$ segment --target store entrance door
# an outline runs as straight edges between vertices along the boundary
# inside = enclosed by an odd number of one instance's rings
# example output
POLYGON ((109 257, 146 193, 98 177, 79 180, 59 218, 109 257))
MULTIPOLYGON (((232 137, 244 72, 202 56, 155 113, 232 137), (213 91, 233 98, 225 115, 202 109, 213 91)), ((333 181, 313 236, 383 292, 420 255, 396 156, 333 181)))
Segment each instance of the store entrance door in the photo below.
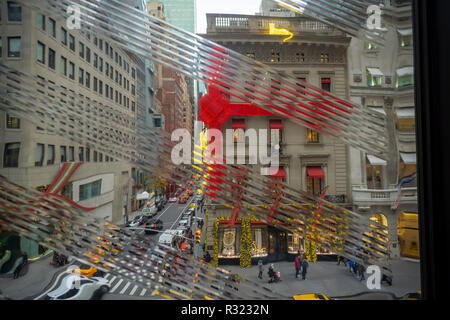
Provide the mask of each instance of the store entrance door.
POLYGON ((268 262, 272 262, 279 261, 287 259, 288 254, 287 253, 287 236, 286 232, 281 231, 274 228, 269 227, 268 231, 269 237, 269 245, 268 262))

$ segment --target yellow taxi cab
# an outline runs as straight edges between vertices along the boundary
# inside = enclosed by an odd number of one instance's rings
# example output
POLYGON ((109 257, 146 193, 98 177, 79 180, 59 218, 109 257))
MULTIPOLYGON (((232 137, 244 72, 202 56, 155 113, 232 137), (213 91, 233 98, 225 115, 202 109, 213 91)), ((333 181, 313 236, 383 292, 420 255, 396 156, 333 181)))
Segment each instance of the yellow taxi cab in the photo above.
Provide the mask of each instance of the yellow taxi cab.
POLYGON ((304 294, 294 295, 293 298, 295 300, 333 300, 323 294, 317 294, 313 293, 311 294, 304 294))
POLYGON ((421 291, 416 291, 418 292, 410 293, 407 295, 407 300, 420 300, 422 299, 421 295, 421 291))
POLYGON ((73 272, 83 276, 85 276, 89 278, 94 276, 97 272, 98 271, 97 268, 84 264, 77 269, 73 270, 73 272))

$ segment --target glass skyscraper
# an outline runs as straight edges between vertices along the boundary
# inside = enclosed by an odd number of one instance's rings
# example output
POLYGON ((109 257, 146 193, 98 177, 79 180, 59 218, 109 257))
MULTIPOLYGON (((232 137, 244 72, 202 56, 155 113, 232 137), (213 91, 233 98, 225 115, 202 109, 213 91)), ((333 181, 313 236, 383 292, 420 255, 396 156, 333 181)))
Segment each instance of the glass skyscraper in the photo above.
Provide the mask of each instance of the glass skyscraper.
MULTIPOLYGON (((164 9, 166 20, 171 24, 175 26, 190 32, 195 33, 196 31, 196 0, 156 0, 164 4, 164 9)), ((148 3, 152 1, 147 0, 148 3)))

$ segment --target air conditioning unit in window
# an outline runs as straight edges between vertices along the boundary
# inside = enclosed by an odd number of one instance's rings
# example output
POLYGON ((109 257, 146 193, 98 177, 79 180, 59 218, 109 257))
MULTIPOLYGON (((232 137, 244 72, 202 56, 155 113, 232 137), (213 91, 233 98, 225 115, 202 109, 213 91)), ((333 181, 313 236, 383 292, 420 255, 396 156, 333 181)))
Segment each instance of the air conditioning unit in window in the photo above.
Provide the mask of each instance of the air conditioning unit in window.
POLYGON ((153 128, 164 128, 165 126, 165 122, 164 115, 162 114, 153 114, 151 115, 153 128))
POLYGON ((362 74, 353 74, 353 81, 356 83, 362 82, 362 74))
POLYGON ((390 85, 392 84, 392 76, 385 76, 385 84, 390 85))

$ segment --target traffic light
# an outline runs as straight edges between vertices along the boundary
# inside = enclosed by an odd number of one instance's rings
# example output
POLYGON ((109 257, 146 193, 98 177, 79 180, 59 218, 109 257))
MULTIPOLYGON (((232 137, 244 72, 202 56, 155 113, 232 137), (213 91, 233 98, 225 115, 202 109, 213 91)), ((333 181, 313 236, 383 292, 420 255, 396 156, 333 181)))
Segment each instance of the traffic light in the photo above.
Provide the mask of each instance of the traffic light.
POLYGON ((197 244, 201 243, 201 230, 199 229, 197 229, 195 234, 196 236, 196 242, 197 244))

